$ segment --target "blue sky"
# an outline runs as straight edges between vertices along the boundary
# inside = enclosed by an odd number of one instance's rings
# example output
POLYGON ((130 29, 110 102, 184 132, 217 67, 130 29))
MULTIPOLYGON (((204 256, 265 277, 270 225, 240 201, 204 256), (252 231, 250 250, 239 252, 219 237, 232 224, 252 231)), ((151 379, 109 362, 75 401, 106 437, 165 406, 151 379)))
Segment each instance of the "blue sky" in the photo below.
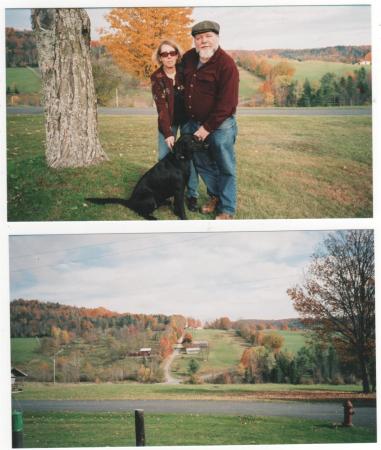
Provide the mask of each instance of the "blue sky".
POLYGON ((10 274, 11 299, 20 298, 59 302, 70 305, 92 307, 103 306, 111 310, 120 312, 143 313, 183 314, 206 320, 226 315, 232 319, 242 318, 277 319, 297 316, 286 293, 287 288, 303 281, 303 274, 313 251, 327 233, 320 231, 289 231, 285 232, 238 232, 139 234, 58 235, 10 236, 10 274))
MULTIPOLYGON (((256 50, 274 48, 311 48, 341 45, 366 45, 371 44, 370 7, 366 5, 339 5, 337 6, 273 6, 261 7, 257 6, 241 7, 195 7, 193 11, 193 17, 195 21, 210 19, 217 21, 221 26, 221 46, 230 49, 252 49, 256 50)), ((20 29, 30 29, 30 9, 6 9, 5 20, 6 25, 20 29)), ((97 30, 102 27, 107 28, 108 24, 104 17, 109 9, 103 8, 87 9, 92 23, 92 38, 96 40, 99 36, 97 30)))

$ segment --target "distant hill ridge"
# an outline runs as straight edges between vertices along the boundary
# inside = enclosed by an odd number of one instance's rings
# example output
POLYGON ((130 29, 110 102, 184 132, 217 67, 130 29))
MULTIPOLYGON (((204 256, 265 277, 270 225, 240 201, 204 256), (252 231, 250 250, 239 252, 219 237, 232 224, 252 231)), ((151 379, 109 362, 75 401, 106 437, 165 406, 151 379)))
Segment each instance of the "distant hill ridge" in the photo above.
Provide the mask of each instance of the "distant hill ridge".
POLYGON ((300 61, 311 60, 317 60, 348 63, 358 63, 364 60, 370 60, 371 54, 371 45, 353 46, 349 46, 337 45, 337 46, 317 48, 297 49, 277 49, 255 50, 232 50, 228 53, 238 56, 239 54, 246 55, 253 54, 258 57, 277 58, 286 58, 300 61))
POLYGON ((288 328, 304 329, 305 328, 301 321, 297 318, 288 318, 284 319, 265 320, 261 319, 241 319, 234 322, 233 323, 234 328, 238 328, 243 325, 251 326, 255 326, 260 325, 265 326, 265 328, 271 328, 282 329, 286 324, 288 328))
POLYGON ((70 331, 75 331, 82 332, 90 328, 110 328, 115 326, 120 327, 132 325, 138 325, 144 328, 150 327, 155 328, 162 328, 170 322, 171 316, 167 316, 162 314, 147 314, 119 313, 110 311, 103 307, 91 308, 78 307, 61 304, 57 302, 44 302, 37 300, 16 299, 10 303, 11 337, 20 337, 49 336, 53 326, 70 331))
MULTIPOLYGON (((284 58, 302 61, 309 60, 318 60, 349 63, 358 63, 366 58, 371 53, 371 46, 367 45, 353 46, 337 45, 328 47, 300 49, 269 49, 257 51, 255 50, 229 50, 229 54, 254 54, 257 56, 272 58, 284 58)), ((6 27, 6 67, 14 67, 37 66, 37 52, 34 34, 31 30, 17 30, 11 27, 6 27)), ((97 52, 102 45, 98 41, 92 40, 92 49, 97 52)))

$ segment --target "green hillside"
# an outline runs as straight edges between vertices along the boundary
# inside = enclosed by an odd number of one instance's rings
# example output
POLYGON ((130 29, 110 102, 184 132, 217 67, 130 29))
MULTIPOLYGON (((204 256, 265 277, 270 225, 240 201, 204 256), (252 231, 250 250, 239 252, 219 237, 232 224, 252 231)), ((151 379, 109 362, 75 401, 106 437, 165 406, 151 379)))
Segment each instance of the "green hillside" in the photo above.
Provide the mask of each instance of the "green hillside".
MULTIPOLYGON (((294 79, 302 82, 307 78, 311 81, 319 81, 325 74, 329 72, 334 73, 339 77, 343 76, 346 77, 349 73, 353 73, 355 70, 359 70, 360 67, 361 66, 337 62, 317 61, 292 61, 291 64, 297 69, 294 75, 294 79)), ((370 68, 365 66, 367 71, 370 68)))
MULTIPOLYGON (((70 367, 74 367, 80 360, 82 381, 93 381, 97 379, 104 381, 113 380, 118 381, 122 379, 133 378, 143 361, 143 357, 129 357, 123 347, 123 341, 117 341, 111 337, 105 336, 96 342, 89 343, 80 338, 73 341, 69 344, 60 346, 61 351, 57 357, 57 381, 70 381, 70 367)), ((40 342, 35 338, 11 338, 11 365, 26 372, 30 380, 52 381, 53 365, 51 356, 57 349, 42 353, 40 349, 40 342)), ((157 352, 158 341, 154 340, 143 341, 137 348, 142 346, 151 347, 153 353, 157 352)), ((156 357, 152 357, 153 362, 156 357)))
POLYGON ((362 66, 339 62, 333 62, 316 60, 298 61, 290 59, 268 59, 267 62, 272 65, 276 65, 280 62, 286 62, 296 69, 293 79, 303 82, 307 77, 311 82, 318 81, 328 72, 333 73, 340 77, 343 76, 347 76, 348 74, 360 69, 360 67, 364 67, 368 71, 370 70, 370 66, 362 66))
POLYGON ((41 359, 42 355, 38 353, 39 343, 36 338, 11 338, 11 357, 12 365, 14 366, 26 368, 29 362, 36 358, 41 359))
POLYGON ((286 351, 294 353, 294 354, 298 352, 298 350, 306 344, 306 333, 298 331, 280 330, 273 330, 269 329, 262 332, 266 334, 275 333, 284 337, 284 343, 280 351, 286 351))
POLYGON ((264 81, 252 74, 248 71, 240 67, 239 68, 239 75, 240 79, 239 90, 239 96, 241 100, 250 98, 254 96, 257 91, 259 87, 264 81))
POLYGON ((6 86, 10 88, 13 92, 16 87, 20 94, 24 94, 39 93, 41 88, 41 79, 39 74, 38 69, 32 68, 6 68, 6 86))

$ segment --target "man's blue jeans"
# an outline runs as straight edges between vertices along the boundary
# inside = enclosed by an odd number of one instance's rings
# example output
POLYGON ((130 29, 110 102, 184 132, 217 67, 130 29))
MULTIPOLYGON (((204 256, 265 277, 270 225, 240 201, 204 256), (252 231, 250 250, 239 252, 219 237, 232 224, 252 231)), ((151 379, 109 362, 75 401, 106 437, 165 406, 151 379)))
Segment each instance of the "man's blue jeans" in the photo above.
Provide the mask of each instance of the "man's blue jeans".
MULTIPOLYGON (((187 187, 187 197, 193 197, 198 198, 198 176, 193 162, 191 162, 191 171, 190 176, 187 187)), ((159 160, 163 159, 169 152, 169 149, 165 141, 164 135, 159 131, 158 134, 158 144, 159 160)), ((179 127, 181 135, 184 132, 182 127, 177 125, 173 125, 171 128, 176 140, 179 127)))
MULTIPOLYGON (((208 194, 219 197, 218 213, 227 213, 233 215, 236 211, 236 192, 237 188, 236 177, 236 162, 234 146, 237 134, 237 126, 235 117, 231 116, 224 121, 217 129, 208 136, 207 141, 210 145, 209 151, 203 152, 195 152, 193 159, 197 171, 207 186, 208 194)), ((189 121, 183 126, 182 133, 193 133, 202 125, 194 121, 189 121)))

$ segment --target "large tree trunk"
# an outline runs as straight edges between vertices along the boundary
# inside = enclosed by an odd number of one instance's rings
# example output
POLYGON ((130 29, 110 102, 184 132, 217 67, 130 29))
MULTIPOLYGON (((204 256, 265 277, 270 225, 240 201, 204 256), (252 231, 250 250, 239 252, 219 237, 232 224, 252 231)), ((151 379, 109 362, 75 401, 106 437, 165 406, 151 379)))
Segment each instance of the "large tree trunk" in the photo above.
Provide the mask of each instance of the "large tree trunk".
POLYGON ((82 9, 32 9, 32 22, 37 42, 39 65, 41 71, 43 88, 43 100, 45 109, 46 151, 47 164, 54 168, 87 166, 107 159, 99 140, 97 128, 97 118, 96 99, 90 57, 90 21, 86 12, 82 9))

